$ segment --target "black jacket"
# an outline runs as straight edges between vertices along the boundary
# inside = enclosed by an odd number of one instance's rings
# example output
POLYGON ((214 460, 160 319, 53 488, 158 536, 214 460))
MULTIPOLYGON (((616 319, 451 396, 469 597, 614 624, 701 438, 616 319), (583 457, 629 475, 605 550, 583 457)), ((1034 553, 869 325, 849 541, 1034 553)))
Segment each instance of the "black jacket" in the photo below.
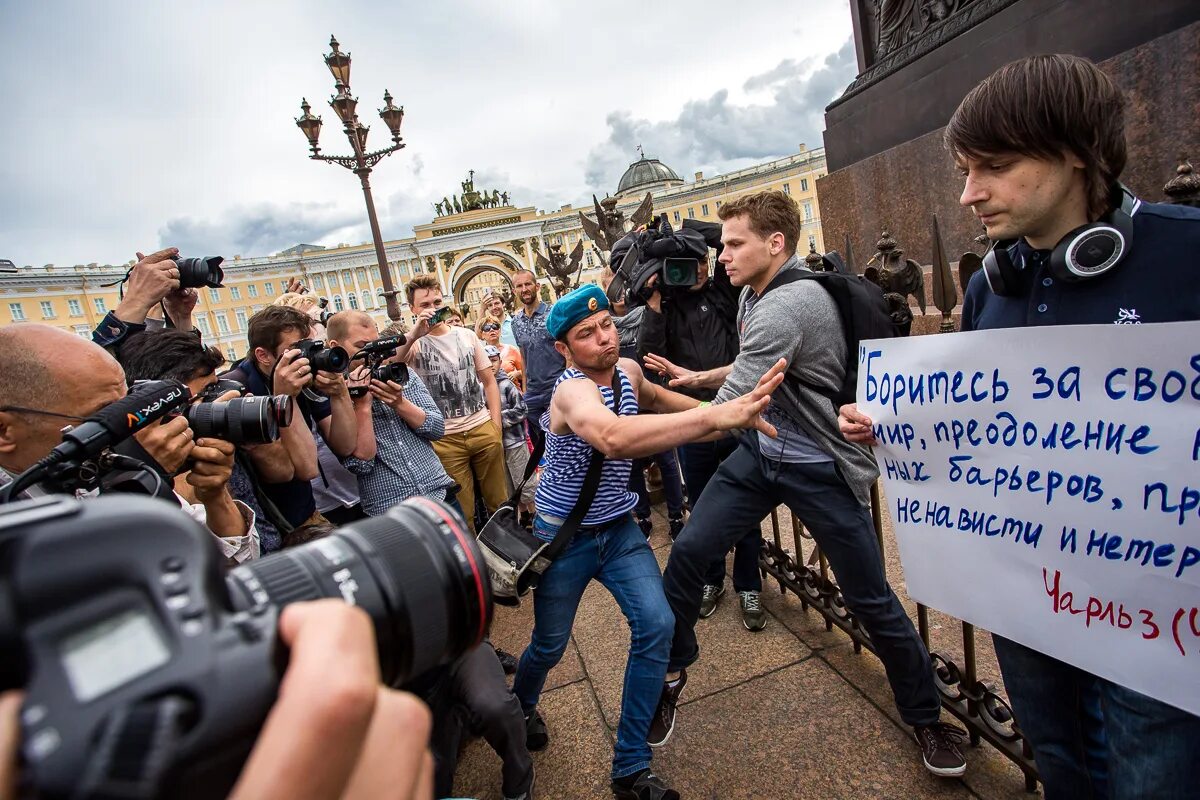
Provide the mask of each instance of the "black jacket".
MULTIPOLYGON (((739 351, 739 339, 736 324, 739 290, 731 285, 723 264, 718 262, 710 279, 701 289, 673 291, 662 297, 662 314, 646 306, 641 325, 637 351, 640 359, 651 353, 663 356, 675 364, 690 370, 707 370, 732 364, 739 351)), ((702 400, 712 400, 716 393, 715 389, 679 391, 702 400)))

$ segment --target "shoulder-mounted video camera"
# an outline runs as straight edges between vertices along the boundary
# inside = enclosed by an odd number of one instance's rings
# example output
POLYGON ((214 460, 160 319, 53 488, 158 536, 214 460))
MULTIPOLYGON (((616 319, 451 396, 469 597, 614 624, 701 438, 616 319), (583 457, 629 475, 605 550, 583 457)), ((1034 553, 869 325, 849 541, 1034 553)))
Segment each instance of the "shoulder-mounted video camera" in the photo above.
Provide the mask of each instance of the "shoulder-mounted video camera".
MULTIPOLYGON (((665 214, 661 214, 643 230, 630 233, 614 244, 609 263, 614 265, 614 276, 607 291, 610 302, 624 302, 630 306, 645 304, 656 289, 665 293, 689 288, 697 282, 697 261, 707 258, 709 245, 704 232, 693 227, 686 222, 682 230, 674 231, 665 214), (646 286, 651 278, 658 275, 656 286, 646 286)), ((716 239, 719 244, 720 226, 716 225, 716 239)))
POLYGON ((446 505, 423 497, 410 498, 383 515, 344 526, 330 535, 241 566, 223 576, 211 533, 176 507, 142 497, 88 499, 43 497, 0 508, 0 690, 22 689, 22 797, 211 800, 228 796, 277 695, 288 655, 276 636, 278 615, 288 603, 323 598, 342 599, 365 610, 373 622, 382 681, 393 687, 460 657, 484 639, 492 617, 491 590, 478 546, 459 515, 446 505))
MULTIPOLYGON (((377 339, 363 346, 351 361, 362 360, 369 369, 371 378, 383 382, 392 381, 401 385, 406 384, 409 378, 409 371, 407 365, 402 363, 383 363, 394 356, 398 348, 406 343, 406 336, 400 335, 377 339)), ((356 398, 364 396, 368 390, 368 386, 356 386, 349 389, 351 397, 356 398)))

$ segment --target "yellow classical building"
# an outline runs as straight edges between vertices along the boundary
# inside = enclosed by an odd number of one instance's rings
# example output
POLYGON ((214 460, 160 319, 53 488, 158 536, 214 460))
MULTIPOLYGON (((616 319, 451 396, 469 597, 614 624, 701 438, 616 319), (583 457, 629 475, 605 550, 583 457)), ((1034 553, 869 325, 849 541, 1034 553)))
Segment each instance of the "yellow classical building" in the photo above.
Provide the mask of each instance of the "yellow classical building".
MULTIPOLYGON (((384 243, 393 280, 399 290, 414 274, 436 274, 448 301, 475 310, 487 289, 500 288, 515 269, 536 269, 538 252, 545 255, 554 247, 568 254, 581 240, 584 244, 581 281, 599 283, 601 258, 583 231, 578 212, 593 213, 591 204, 581 209, 568 205, 551 212, 509 205, 507 195, 483 193, 492 199, 486 207, 464 212, 454 208, 458 198, 439 204, 439 217, 413 228, 413 236, 384 243)), ((245 355, 247 318, 283 293, 290 279, 299 276, 314 293, 328 299, 330 312, 351 308, 367 311, 382 324, 388 322, 381 297, 382 287, 372 243, 328 248, 301 244, 270 256, 228 258, 222 266, 226 273, 223 289, 202 289, 194 318, 207 343, 217 345, 232 360, 245 355)), ((801 256, 811 248, 824 253, 815 184, 826 172, 824 149, 808 150, 802 144, 796 154, 720 175, 695 174, 689 183, 657 159, 644 157, 629 166, 615 191, 619 209, 628 218, 648 191, 652 195, 655 214, 665 213, 676 227, 686 218, 716 221, 720 204, 741 195, 769 189, 784 191, 794 197, 802 210, 801 256)), ((0 273, 0 324, 43 322, 86 336, 118 301, 118 284, 129 265, 93 265, 22 267, 0 273)), ((549 279, 539 272, 545 299, 552 298, 549 279)), ((407 305, 401 305, 408 324, 413 322, 407 305)))

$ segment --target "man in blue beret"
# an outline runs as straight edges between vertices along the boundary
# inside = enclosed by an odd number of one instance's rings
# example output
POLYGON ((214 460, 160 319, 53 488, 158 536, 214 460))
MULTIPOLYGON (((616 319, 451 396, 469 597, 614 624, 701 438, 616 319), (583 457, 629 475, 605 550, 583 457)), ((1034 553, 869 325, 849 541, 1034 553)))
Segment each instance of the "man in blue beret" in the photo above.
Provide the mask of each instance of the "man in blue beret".
POLYGON ((535 625, 530 643, 521 658, 512 688, 525 711, 528 749, 541 750, 548 742, 547 727, 536 708, 547 674, 563 656, 582 594, 590 581, 596 579, 612 593, 628 620, 632 633, 612 770, 612 788, 616 798, 632 800, 669 800, 680 796, 652 773, 647 735, 664 679, 675 621, 663 592, 661 572, 649 545, 631 515, 638 497, 627 489, 633 459, 737 429, 756 429, 771 437, 776 431, 759 417, 782 378, 785 362, 778 361, 749 393, 722 405, 711 405, 668 390, 645 379, 637 361, 618 357, 619 339, 604 291, 590 284, 568 293, 551 309, 545 325, 568 366, 554 385, 548 410, 542 416, 546 463, 536 495, 535 536, 551 542, 580 500, 593 451, 604 455, 598 485, 576 532, 543 575, 534 593, 535 625), (638 416, 639 409, 658 413, 638 416))

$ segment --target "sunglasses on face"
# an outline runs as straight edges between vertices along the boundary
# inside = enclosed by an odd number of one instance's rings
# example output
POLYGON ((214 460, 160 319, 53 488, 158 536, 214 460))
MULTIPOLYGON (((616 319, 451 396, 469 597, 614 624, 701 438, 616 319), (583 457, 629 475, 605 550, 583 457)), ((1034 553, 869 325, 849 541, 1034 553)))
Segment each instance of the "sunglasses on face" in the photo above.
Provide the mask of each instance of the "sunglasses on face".
POLYGON ((497 325, 488 323, 490 324, 485 324, 481 329, 486 332, 497 331, 500 329, 497 325))

